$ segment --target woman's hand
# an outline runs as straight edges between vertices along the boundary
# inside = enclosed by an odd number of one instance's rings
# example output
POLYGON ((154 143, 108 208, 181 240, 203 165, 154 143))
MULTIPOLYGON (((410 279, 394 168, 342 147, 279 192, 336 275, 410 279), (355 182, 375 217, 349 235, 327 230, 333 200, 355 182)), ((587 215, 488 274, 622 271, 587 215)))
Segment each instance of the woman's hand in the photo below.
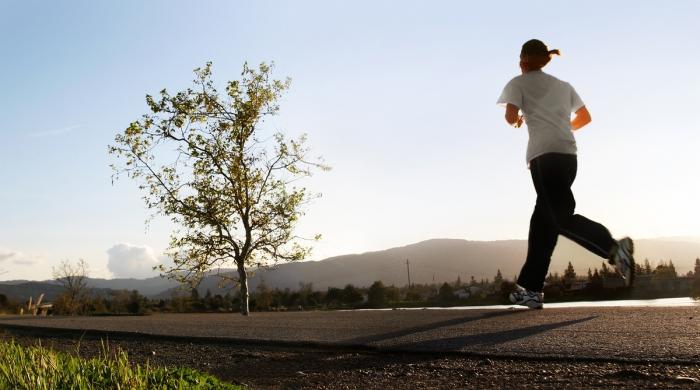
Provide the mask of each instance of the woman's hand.
POLYGON ((509 103, 506 106, 505 120, 511 125, 517 128, 521 127, 523 120, 523 116, 519 114, 519 107, 509 103))

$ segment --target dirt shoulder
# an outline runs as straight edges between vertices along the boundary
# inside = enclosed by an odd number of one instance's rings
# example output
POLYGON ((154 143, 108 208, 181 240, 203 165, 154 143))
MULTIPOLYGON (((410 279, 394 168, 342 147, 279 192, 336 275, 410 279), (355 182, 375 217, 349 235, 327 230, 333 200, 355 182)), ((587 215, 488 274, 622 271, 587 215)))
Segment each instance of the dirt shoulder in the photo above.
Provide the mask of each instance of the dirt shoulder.
POLYGON ((3 329, 1 335, 4 340, 13 339, 24 345, 40 345, 86 357, 95 356, 102 353, 105 343, 111 351, 119 347, 126 351, 134 362, 168 366, 186 366, 208 372, 224 380, 245 385, 253 389, 437 389, 468 388, 561 388, 565 387, 646 388, 700 388, 700 364, 677 364, 648 362, 592 361, 578 361, 574 359, 549 359, 481 357, 455 354, 425 353, 396 353, 324 348, 305 348, 268 345, 260 346, 227 342, 169 340, 161 338, 95 335, 65 332, 54 333, 43 330, 21 329, 3 329))

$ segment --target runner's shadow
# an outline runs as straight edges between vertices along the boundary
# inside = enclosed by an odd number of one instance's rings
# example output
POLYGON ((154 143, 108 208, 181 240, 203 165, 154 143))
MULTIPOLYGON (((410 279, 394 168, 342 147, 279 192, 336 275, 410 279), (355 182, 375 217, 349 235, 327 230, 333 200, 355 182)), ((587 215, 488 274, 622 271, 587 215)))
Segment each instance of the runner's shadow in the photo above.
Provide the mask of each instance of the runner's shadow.
POLYGON ((488 347, 508 342, 533 336, 542 333, 588 321, 598 317, 596 315, 583 318, 548 324, 537 325, 516 329, 510 329, 494 332, 474 334, 449 338, 424 340, 416 342, 397 345, 395 349, 406 350, 428 351, 433 350, 458 350, 465 347, 488 347))
POLYGON ((447 320, 395 331, 382 334, 373 335, 360 337, 343 341, 342 344, 357 344, 362 345, 375 342, 398 338, 409 335, 428 331, 443 327, 459 325, 469 322, 488 319, 502 316, 528 312, 528 310, 520 309, 510 309, 506 311, 499 311, 489 312, 478 315, 470 313, 469 316, 447 320))

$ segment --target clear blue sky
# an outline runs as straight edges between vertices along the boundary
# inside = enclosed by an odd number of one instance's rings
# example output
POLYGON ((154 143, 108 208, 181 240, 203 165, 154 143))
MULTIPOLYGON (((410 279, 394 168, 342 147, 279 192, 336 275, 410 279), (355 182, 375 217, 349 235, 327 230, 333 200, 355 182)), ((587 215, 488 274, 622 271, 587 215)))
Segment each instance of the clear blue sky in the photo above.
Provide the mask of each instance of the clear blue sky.
POLYGON ((243 62, 276 61, 276 75, 294 80, 272 125, 292 135, 307 131, 314 153, 322 155, 334 169, 308 180, 307 186, 324 194, 310 209, 300 228, 300 234, 322 233, 325 239, 316 245, 313 259, 403 245, 425 239, 443 237, 485 240, 525 238, 535 196, 524 161, 527 130, 508 128, 495 101, 505 83, 518 73, 518 53, 523 41, 537 37, 563 53, 544 70, 573 84, 592 113, 593 123, 579 132, 579 174, 574 188, 580 212, 607 225, 616 237, 700 236, 699 122, 697 105, 700 99, 699 1, 481 2, 447 1, 254 1, 64 1, 60 2, 0 0, 0 88, 0 268, 8 272, 0 278, 48 278, 59 260, 86 258, 94 276, 144 276, 144 267, 159 261, 171 228, 160 219, 145 227, 146 212, 135 184, 125 179, 112 183, 107 146, 116 134, 147 110, 143 96, 166 87, 172 91, 188 86, 194 68, 213 60, 215 77, 221 82, 238 77, 243 62))

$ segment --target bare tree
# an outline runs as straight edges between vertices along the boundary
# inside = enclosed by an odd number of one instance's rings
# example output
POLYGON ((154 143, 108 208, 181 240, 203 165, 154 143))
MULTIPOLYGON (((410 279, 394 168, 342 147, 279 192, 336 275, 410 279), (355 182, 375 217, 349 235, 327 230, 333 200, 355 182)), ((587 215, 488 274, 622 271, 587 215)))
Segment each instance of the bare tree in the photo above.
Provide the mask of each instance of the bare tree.
POLYGON ((89 290, 87 285, 87 281, 89 273, 89 267, 87 263, 84 259, 80 259, 76 262, 72 263, 68 260, 63 260, 57 267, 53 267, 53 277, 64 289, 62 296, 58 299, 62 307, 70 314, 79 314, 83 307, 88 296, 89 290))

